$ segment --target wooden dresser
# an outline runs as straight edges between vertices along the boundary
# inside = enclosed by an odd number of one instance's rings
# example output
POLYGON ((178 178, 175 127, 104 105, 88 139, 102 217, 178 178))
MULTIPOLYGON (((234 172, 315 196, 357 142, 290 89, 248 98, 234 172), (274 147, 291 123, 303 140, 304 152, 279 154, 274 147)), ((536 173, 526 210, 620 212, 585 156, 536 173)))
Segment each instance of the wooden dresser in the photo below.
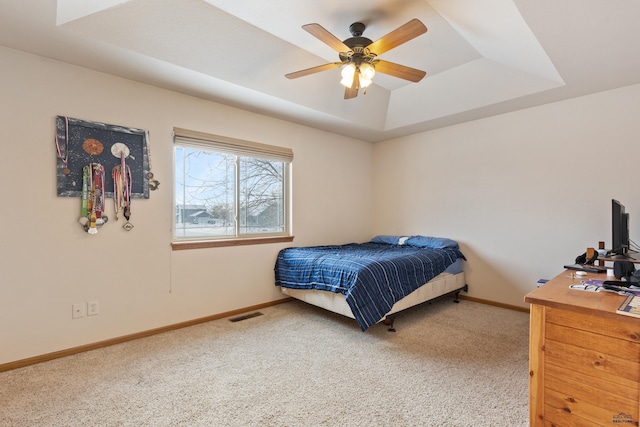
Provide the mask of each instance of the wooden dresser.
POLYGON ((625 297, 604 291, 599 293, 570 289, 569 286, 587 278, 606 279, 605 274, 591 274, 581 277, 571 278, 571 272, 566 271, 525 296, 525 301, 530 303, 530 357, 529 362, 530 426, 638 426, 640 415, 640 319, 616 314, 616 309, 625 297))

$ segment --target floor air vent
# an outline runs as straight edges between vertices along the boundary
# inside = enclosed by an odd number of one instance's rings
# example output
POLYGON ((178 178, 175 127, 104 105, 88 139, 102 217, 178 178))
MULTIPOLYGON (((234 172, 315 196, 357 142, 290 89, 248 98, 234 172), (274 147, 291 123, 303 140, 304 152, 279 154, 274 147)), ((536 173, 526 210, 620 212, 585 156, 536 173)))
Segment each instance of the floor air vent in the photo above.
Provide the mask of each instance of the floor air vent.
POLYGON ((256 317, 263 315, 261 312, 255 312, 251 313, 232 318, 228 319, 232 322, 237 322, 248 319, 256 317))

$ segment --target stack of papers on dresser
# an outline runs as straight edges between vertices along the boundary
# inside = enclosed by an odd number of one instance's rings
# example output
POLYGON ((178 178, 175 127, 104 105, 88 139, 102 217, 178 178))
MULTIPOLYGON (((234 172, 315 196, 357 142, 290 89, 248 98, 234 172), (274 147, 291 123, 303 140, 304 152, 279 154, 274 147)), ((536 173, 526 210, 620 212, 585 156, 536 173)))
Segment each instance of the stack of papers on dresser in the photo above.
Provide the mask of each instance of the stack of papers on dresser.
POLYGON ((593 292, 611 292, 623 295, 640 296, 640 287, 635 285, 623 286, 617 285, 607 281, 598 279, 585 279, 587 280, 582 280, 580 284, 573 284, 569 286, 572 289, 593 292))

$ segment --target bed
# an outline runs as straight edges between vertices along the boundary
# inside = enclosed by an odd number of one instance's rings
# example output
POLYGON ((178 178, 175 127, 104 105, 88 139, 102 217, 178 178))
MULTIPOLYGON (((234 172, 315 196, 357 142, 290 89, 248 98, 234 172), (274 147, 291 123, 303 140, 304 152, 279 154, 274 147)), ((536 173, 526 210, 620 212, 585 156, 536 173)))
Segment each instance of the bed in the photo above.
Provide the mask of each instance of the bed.
POLYGON ((293 247, 280 250, 275 265, 275 283, 285 295, 355 319, 363 331, 381 321, 393 328, 394 315, 400 311, 447 294, 454 294, 456 303, 459 291, 467 291, 462 264, 466 259, 459 249, 458 243, 450 239, 425 236, 391 236, 383 235, 374 237, 370 242, 307 247, 293 247))

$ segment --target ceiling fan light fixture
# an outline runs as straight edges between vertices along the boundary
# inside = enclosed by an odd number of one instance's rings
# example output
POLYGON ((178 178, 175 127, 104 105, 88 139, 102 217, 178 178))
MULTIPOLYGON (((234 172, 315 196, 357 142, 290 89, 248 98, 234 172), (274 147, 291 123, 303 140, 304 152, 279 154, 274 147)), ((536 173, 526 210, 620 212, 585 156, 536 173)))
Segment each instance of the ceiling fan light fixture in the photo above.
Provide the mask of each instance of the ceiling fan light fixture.
POLYGON ((375 74, 375 68, 372 64, 364 62, 359 67, 359 77, 360 87, 366 88, 370 85, 375 74))
POLYGON ((372 84, 372 80, 375 74, 375 67, 369 63, 363 62, 358 66, 353 63, 350 63, 344 66, 341 73, 342 78, 340 82, 343 86, 349 88, 352 86, 354 78, 354 73, 358 73, 359 88, 366 88, 372 84))
POLYGON ((372 80, 365 77, 364 77, 362 73, 360 73, 359 76, 359 87, 365 89, 372 84, 372 80))
POLYGON ((343 68, 341 72, 342 79, 340 82, 342 85, 349 88, 352 85, 353 81, 353 77, 356 71, 356 67, 355 64, 351 63, 343 67, 343 68))
POLYGON ((361 74, 362 75, 367 78, 367 79, 372 80, 375 74, 375 68, 372 64, 365 62, 363 62, 359 67, 361 74))

